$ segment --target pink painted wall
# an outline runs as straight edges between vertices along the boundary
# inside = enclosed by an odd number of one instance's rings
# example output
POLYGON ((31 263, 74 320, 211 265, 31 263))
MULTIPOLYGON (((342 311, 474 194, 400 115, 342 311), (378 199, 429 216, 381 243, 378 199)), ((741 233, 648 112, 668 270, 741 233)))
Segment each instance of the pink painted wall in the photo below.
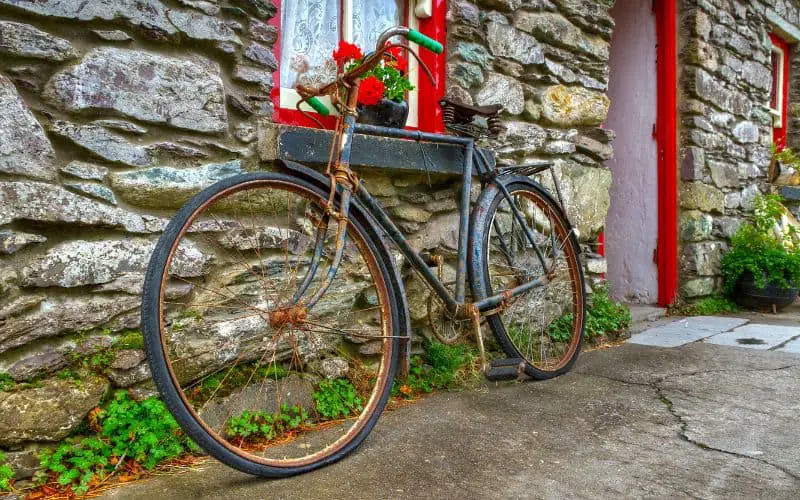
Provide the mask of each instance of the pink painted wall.
POLYGON ((658 235, 657 144, 652 132, 657 116, 656 20, 650 3, 639 0, 618 0, 611 13, 616 22, 611 51, 611 71, 609 95, 612 101, 606 127, 616 132, 617 136, 614 146, 615 158, 608 163, 613 173, 611 204, 606 226, 606 253, 608 261, 608 277, 612 293, 616 299, 632 303, 653 304, 658 301, 658 272, 653 257, 658 235))

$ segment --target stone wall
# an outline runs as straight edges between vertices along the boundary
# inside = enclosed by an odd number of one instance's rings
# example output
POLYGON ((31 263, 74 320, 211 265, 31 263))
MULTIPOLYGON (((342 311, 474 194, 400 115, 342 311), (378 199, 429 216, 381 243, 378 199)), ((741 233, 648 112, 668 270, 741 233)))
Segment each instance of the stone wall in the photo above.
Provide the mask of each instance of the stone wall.
MULTIPOLYGON (((31 443, 59 441, 72 431, 110 387, 128 387, 149 378, 142 350, 118 350, 104 377, 87 377, 80 386, 51 375, 72 364, 88 360, 139 328, 139 295, 150 252, 169 217, 191 194, 221 178, 257 168, 256 121, 272 115, 269 93, 277 64, 271 50, 278 31, 264 23, 276 12, 269 0, 100 0, 87 2, 47 0, 0 0, 0 374, 3 383, 28 384, 25 390, 0 393, 0 449, 17 449, 31 443)), ((189 266, 198 265, 204 257, 198 254, 184 262, 189 266)), ((13 462, 26 455, 9 454, 13 462)))
MULTIPOLYGON (((590 285, 597 285, 606 268, 605 260, 595 253, 597 236, 604 226, 610 202, 611 172, 603 163, 612 158, 614 133, 598 127, 606 120, 610 103, 608 97, 610 41, 615 21, 608 14, 614 0, 583 1, 579 0, 453 0, 448 15, 448 95, 476 105, 500 104, 504 106, 508 133, 491 145, 498 151, 500 162, 521 162, 545 158, 556 160, 556 173, 562 188, 570 219, 580 232, 580 239, 586 248, 590 285)), ((550 187, 549 175, 540 180, 550 187)))
MULTIPOLYGON (((797 30, 800 25, 799 2, 789 0, 740 2, 727 0, 684 0, 681 11, 682 112, 680 205, 681 209, 681 290, 683 297, 689 299, 709 295, 720 289, 719 267, 720 257, 727 247, 726 240, 736 231, 753 207, 753 200, 760 193, 768 192, 766 173, 771 160, 772 120, 767 108, 770 99, 771 81, 769 33, 778 28, 797 30)), ((796 118, 792 121, 789 143, 795 145, 798 140, 796 118)), ((797 117, 797 108, 790 103, 791 113, 797 117)))
MULTIPOLYGON (((233 174, 271 167, 258 159, 256 130, 272 121, 270 93, 276 62, 271 48, 279 33, 265 23, 276 12, 269 0, 99 0, 87 2, 52 0, 0 0, 0 445, 18 465, 31 456, 22 450, 64 439, 113 386, 145 391, 149 375, 142 351, 128 338, 137 336, 142 277, 155 241, 175 209, 200 189, 233 174), (89 376, 78 386, 53 375, 71 364, 87 362, 111 349, 113 354, 103 376, 89 376), (2 389, 8 383, 21 384, 13 393, 2 389)), ((448 7, 448 94, 472 103, 505 105, 508 133, 495 143, 502 161, 555 157, 571 218, 579 228, 582 242, 592 248, 608 210, 611 173, 602 163, 611 157, 613 133, 598 127, 606 119, 609 45, 613 23, 606 13, 614 1, 551 0, 453 0, 448 7)), ((455 181, 440 177, 430 189, 424 176, 368 175, 371 189, 398 220, 417 247, 454 252, 455 181)), ((423 327, 427 313, 425 286, 409 277, 407 289, 415 325, 423 327)), ((589 252, 588 266, 596 285, 606 261, 589 252)), ((190 252, 183 267, 202 266, 204 255, 190 252)))

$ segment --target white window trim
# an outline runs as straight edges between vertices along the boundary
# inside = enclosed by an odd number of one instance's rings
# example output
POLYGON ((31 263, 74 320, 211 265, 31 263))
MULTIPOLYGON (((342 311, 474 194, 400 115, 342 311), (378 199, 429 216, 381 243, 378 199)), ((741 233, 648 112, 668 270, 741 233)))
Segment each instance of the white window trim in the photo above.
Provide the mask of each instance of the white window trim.
POLYGON ((785 53, 783 49, 773 43, 772 46, 772 52, 778 55, 779 64, 778 69, 777 81, 775 82, 777 86, 776 93, 776 99, 777 109, 772 108, 770 101, 769 110, 770 113, 773 117, 773 128, 779 128, 783 126, 784 95, 785 91, 784 87, 785 61, 785 53))
MULTIPOLYGON (((410 81, 415 89, 408 94, 409 114, 407 123, 408 127, 419 127, 419 84, 420 76, 419 65, 414 57, 410 55, 408 75, 410 81)), ((344 0, 342 16, 343 20, 342 27, 343 31, 342 36, 345 41, 352 42, 353 38, 353 19, 351 14, 353 10, 353 0, 344 0)), ((297 91, 292 88, 280 87, 280 108, 295 110, 297 105, 301 98, 297 91)), ((416 0, 408 0, 409 28, 418 30, 419 20, 415 14, 416 0)), ((331 115, 338 116, 329 97, 324 97, 320 99, 331 111, 331 115)), ((300 109, 314 113, 313 109, 306 104, 302 104, 300 109)), ((410 44, 411 48, 418 52, 420 48, 415 44, 410 44)), ((363 47, 368 52, 374 49, 363 47)))

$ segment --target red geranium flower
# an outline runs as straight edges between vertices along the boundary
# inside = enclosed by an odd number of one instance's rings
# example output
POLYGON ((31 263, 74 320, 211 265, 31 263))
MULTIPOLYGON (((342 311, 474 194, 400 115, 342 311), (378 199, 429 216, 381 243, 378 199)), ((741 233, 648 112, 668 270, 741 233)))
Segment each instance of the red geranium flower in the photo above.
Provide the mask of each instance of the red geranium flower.
POLYGON ((368 106, 375 105, 382 99, 385 92, 385 87, 384 83, 374 76, 369 76, 361 81, 358 98, 358 102, 368 106))
POLYGON ((402 47, 393 47, 386 52, 393 58, 388 64, 398 70, 401 74, 405 74, 408 68, 408 64, 404 56, 402 47))
POLYGON ((345 41, 341 41, 337 50, 333 52, 333 57, 339 67, 343 68, 346 63, 351 60, 359 60, 363 58, 363 54, 361 50, 357 45, 349 43, 345 41))

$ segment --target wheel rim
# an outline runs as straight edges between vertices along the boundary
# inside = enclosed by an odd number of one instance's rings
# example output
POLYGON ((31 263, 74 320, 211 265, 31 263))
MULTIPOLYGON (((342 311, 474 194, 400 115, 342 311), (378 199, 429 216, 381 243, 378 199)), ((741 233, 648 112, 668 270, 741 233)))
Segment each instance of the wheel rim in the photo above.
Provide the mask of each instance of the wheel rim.
MULTIPOLYGON (((325 217, 325 198, 307 189, 280 181, 252 181, 221 190, 196 209, 180 230, 169 251, 159 293, 159 333, 169 375, 187 411, 208 435, 232 452, 249 461, 272 467, 296 467, 317 463, 336 454, 355 439, 384 404, 394 346, 389 292, 376 258, 355 225, 348 225, 348 243, 338 277, 312 310, 304 310, 303 301, 313 296, 328 270, 331 255, 322 255, 318 269, 299 303, 294 300, 312 263, 317 234, 325 217), (176 282, 191 290, 184 298, 175 299, 176 282), (190 257, 200 258, 201 266, 186 264, 190 257), (329 372, 342 371, 347 364, 347 374, 339 378, 329 372), (334 379, 324 381, 320 375, 327 371, 334 379)), ((333 249, 337 224, 331 222, 323 236, 325 250, 333 249)))
POLYGON ((507 199, 503 198, 492 215, 486 249, 489 295, 496 294, 552 272, 547 285, 532 290, 507 302, 496 316, 500 321, 506 337, 517 354, 535 368, 543 372, 558 372, 568 366, 574 358, 580 346, 583 327, 583 293, 577 254, 570 232, 549 202, 531 190, 514 190, 509 194, 518 207, 542 252, 548 270, 544 270, 540 260, 527 239, 524 231, 512 213, 507 199))

